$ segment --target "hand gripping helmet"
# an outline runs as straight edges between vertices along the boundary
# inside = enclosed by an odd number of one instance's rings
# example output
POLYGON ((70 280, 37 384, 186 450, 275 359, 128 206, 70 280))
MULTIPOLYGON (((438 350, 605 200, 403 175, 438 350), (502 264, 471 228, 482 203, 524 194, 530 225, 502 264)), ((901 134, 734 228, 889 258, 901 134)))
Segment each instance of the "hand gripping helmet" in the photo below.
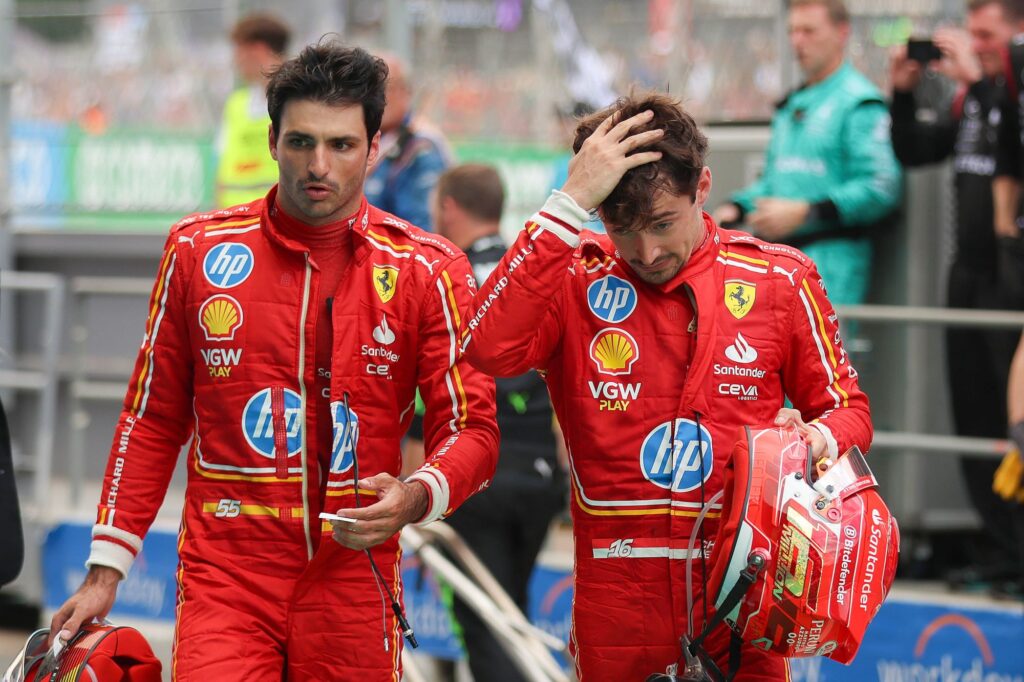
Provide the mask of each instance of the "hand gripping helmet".
POLYGON ((895 575, 899 548, 898 525, 877 491, 877 483, 859 449, 853 448, 815 473, 809 449, 796 430, 770 429, 757 430, 747 427, 726 468, 722 519, 714 546, 717 557, 707 586, 726 622, 745 642, 787 657, 825 656, 846 664, 854 659, 868 624, 883 603, 895 575))
POLYGON ((46 642, 49 633, 47 629, 38 630, 29 637, 25 647, 3 676, 3 682, 161 682, 161 664, 140 632, 132 628, 105 624, 83 625, 78 633, 65 645, 47 649, 46 642))

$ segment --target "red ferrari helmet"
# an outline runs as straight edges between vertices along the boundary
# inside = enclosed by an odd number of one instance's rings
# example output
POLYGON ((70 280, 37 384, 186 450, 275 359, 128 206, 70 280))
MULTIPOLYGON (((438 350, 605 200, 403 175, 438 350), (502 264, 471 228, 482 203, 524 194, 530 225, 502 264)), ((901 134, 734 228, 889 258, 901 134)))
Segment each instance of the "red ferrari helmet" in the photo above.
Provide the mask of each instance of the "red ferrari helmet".
POLYGON ((140 632, 132 628, 105 624, 89 624, 84 626, 62 649, 46 648, 49 629, 35 631, 28 639, 25 647, 4 675, 2 682, 161 682, 161 664, 140 632))
POLYGON ((725 605, 724 619, 742 639, 757 647, 788 657, 825 656, 846 664, 854 658, 868 624, 883 603, 895 575, 899 548, 898 525, 877 491, 877 483, 860 451, 854 447, 829 466, 815 473, 810 451, 796 430, 746 428, 726 468, 722 520, 715 544, 716 561, 711 572, 708 588, 719 610, 725 605), (725 603, 729 593, 755 576, 741 600, 731 607, 725 603))

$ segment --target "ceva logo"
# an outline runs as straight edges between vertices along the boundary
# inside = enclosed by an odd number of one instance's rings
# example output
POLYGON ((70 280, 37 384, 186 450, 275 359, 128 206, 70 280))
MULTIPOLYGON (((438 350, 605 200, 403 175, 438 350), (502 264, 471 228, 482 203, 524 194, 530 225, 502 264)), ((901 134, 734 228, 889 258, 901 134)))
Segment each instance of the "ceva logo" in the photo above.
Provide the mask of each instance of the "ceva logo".
POLYGON ((914 650, 915 663, 882 659, 877 662, 879 682, 909 682, 913 680, 933 680, 937 682, 1024 682, 1024 676, 1017 671, 998 670, 991 646, 982 630, 975 621, 961 614, 951 613, 937 617, 923 629, 916 642, 914 650), (921 663, 932 639, 941 632, 949 629, 958 630, 972 642, 971 648, 977 652, 966 666, 964 647, 951 647, 950 638, 958 636, 951 633, 943 633, 941 647, 937 645, 932 648, 941 652, 938 663, 921 663))

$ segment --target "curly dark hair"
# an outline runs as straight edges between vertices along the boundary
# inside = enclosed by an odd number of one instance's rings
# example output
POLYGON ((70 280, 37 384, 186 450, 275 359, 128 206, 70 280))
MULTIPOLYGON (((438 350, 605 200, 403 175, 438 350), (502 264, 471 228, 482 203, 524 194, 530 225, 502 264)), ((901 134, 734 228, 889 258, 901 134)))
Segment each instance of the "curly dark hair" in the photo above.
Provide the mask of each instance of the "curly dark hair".
POLYGON ((305 47, 298 56, 283 63, 271 73, 267 89, 268 110, 275 135, 279 132, 280 120, 287 101, 305 99, 330 105, 357 104, 362 105, 368 140, 372 139, 379 129, 386 102, 385 96, 388 68, 383 60, 357 47, 346 47, 334 41, 324 41, 305 47))
POLYGON ((578 152, 584 142, 608 116, 615 116, 617 122, 650 109, 654 114, 648 122, 634 128, 632 134, 654 129, 662 129, 666 132, 660 139, 633 152, 660 151, 663 155, 658 161, 645 164, 627 171, 616 187, 600 206, 602 217, 607 223, 619 227, 643 227, 650 222, 653 212, 653 193, 660 188, 676 196, 687 194, 695 200, 698 181, 704 167, 708 144, 706 137, 678 100, 665 94, 650 92, 621 97, 614 104, 585 118, 578 124, 573 145, 574 152, 578 152))

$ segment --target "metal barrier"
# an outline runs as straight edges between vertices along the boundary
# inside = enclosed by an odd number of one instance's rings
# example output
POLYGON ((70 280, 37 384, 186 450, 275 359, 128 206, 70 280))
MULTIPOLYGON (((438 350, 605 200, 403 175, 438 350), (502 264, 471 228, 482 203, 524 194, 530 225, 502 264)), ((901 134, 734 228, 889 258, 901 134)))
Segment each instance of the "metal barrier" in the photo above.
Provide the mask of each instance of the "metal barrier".
MULTIPOLYGON (((152 284, 150 278, 104 277, 76 277, 69 280, 70 315, 69 394, 71 419, 68 442, 69 476, 72 481, 81 481, 84 474, 84 434, 89 418, 85 405, 90 402, 115 403, 123 398, 128 372, 98 371, 94 359, 87 356, 86 344, 90 327, 89 300, 98 297, 148 297, 152 284)), ((40 456, 35 461, 40 467, 35 489, 37 500, 45 496, 51 473, 55 413, 57 396, 60 338, 63 304, 63 281, 55 275, 12 272, 3 275, 4 288, 25 291, 50 291, 46 312, 46 342, 41 371, 0 370, 0 387, 34 390, 40 394, 42 403, 38 426, 40 456)), ((919 392, 928 359, 913 350, 917 344, 907 343, 904 360, 906 374, 904 402, 909 406, 904 431, 876 431, 873 449, 900 451, 909 463, 921 452, 940 454, 970 454, 998 458, 1009 448, 1009 442, 1003 439, 972 438, 927 433, 919 392)), ((842 319, 913 327, 944 326, 995 328, 1024 328, 1024 312, 872 305, 839 306, 838 311, 842 319)), ((81 485, 71 485, 70 500, 75 506, 81 502, 81 485)), ((917 505, 912 483, 906 482, 909 506, 917 505)))
MULTIPOLYGON (((70 280, 71 312, 71 358, 69 394, 71 422, 68 450, 69 474, 72 481, 83 481, 85 474, 85 443, 84 432, 89 422, 89 414, 82 408, 86 401, 115 402, 123 400, 128 378, 96 378, 87 366, 87 343, 89 331, 89 299, 100 296, 127 297, 148 297, 152 287, 152 280, 144 278, 110 277, 75 277, 70 280)), ((70 492, 70 503, 76 507, 81 503, 81 485, 72 485, 70 492)))
POLYGON ((433 570, 469 606, 478 614, 525 677, 532 682, 569 682, 569 677, 552 654, 552 649, 567 654, 566 643, 533 626, 494 578, 455 531, 443 523, 435 523, 428 526, 403 528, 401 539, 403 549, 417 554, 422 562, 433 570), (438 544, 462 565, 458 568, 435 547, 434 543, 438 544))
MULTIPOLYGON (((1024 313, 1009 311, 878 305, 836 306, 840 319, 917 326, 922 325, 998 329, 1020 328, 1024 332, 1024 313)), ((1009 440, 932 434, 908 431, 895 432, 876 431, 871 449, 909 449, 948 454, 965 454, 982 455, 994 458, 1002 457, 1010 446, 1009 440)), ((926 359, 908 349, 905 363, 911 376, 918 374, 926 359)), ((919 399, 912 394, 914 387, 909 379, 906 383, 908 400, 919 399)))
MULTIPOLYGON (((16 364, 12 368, 0 369, 0 388, 36 394, 39 401, 32 455, 28 455, 23 447, 16 451, 15 470, 33 473, 33 497, 25 507, 37 515, 45 509, 51 482, 58 386, 58 367, 62 334, 62 318, 65 290, 63 277, 49 273, 3 271, 0 275, 0 291, 41 294, 44 298, 42 340, 37 368, 20 367, 16 364)), ((18 358, 12 354, 11 358, 17 364, 18 358)))

